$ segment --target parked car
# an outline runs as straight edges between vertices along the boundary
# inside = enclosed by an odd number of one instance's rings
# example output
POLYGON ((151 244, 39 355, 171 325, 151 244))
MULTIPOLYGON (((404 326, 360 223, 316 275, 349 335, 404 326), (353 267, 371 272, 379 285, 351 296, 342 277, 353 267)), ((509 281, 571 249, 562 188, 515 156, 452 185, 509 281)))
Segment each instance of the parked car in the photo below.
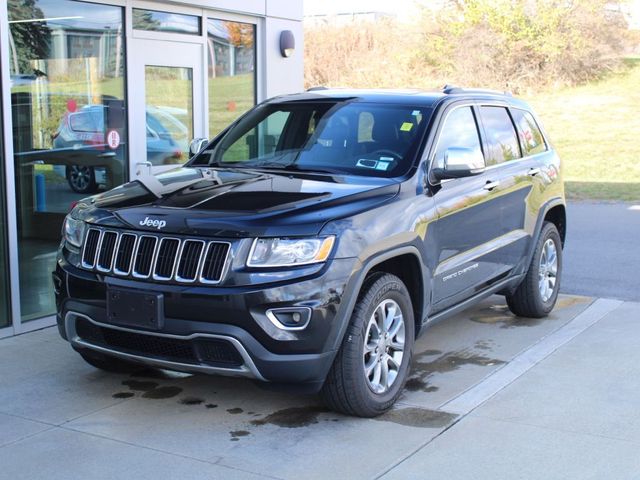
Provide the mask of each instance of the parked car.
MULTIPOLYGON (((95 151, 95 156, 103 155, 109 151, 105 136, 108 131, 105 127, 106 107, 102 105, 87 105, 74 112, 67 112, 62 119, 59 127, 53 136, 53 149, 88 147, 95 151)), ((169 163, 179 163, 187 146, 179 138, 187 136, 187 128, 183 123, 168 112, 155 107, 148 107, 146 112, 147 150, 147 160, 154 165, 163 165, 169 163)), ((71 189, 75 192, 85 194, 95 193, 107 183, 106 167, 100 167, 79 164, 66 166, 66 178, 71 189)))
POLYGON ((132 182, 80 202, 67 217, 54 275, 59 332, 90 365, 109 371, 130 371, 144 365, 184 371, 248 377, 288 388, 320 393, 329 407, 346 414, 369 417, 383 413, 397 401, 409 374, 415 338, 431 324, 463 310, 492 294, 504 295, 511 311, 519 316, 544 317, 554 308, 560 285, 566 216, 560 159, 529 106, 507 94, 450 87, 438 92, 319 90, 273 98, 252 109, 209 143, 181 168, 132 182))

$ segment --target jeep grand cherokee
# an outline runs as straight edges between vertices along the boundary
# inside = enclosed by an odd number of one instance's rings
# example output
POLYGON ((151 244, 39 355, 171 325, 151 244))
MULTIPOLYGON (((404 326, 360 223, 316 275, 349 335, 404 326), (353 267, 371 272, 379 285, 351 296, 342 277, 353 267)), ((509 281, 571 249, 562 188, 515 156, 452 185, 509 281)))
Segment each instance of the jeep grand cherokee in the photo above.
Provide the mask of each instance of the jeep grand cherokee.
POLYGON ((273 98, 253 108, 209 143, 180 168, 155 176, 146 176, 80 202, 66 218, 54 277, 60 333, 89 364, 110 371, 127 371, 145 365, 182 371, 251 377, 279 387, 295 385, 306 391, 319 392, 331 408, 352 415, 375 416, 389 409, 398 398, 409 373, 415 338, 426 326, 469 307, 491 294, 505 295, 510 310, 519 316, 542 317, 551 311, 558 295, 565 230, 565 202, 559 157, 527 104, 507 94, 450 87, 438 92, 321 89, 273 98))

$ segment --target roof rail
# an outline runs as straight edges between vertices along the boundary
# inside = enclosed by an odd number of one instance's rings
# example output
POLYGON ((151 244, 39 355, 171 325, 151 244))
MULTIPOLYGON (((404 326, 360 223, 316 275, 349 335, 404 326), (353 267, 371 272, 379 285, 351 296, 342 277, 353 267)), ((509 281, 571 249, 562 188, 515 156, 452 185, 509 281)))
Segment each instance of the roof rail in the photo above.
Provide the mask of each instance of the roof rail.
POLYGON ((481 93, 497 95, 501 95, 512 96, 512 93, 509 91, 501 91, 489 89, 473 88, 465 88, 447 84, 443 87, 442 92, 446 94, 453 94, 476 93, 481 93))
POLYGON ((330 89, 329 88, 325 86, 313 86, 315 87, 311 87, 306 90, 308 92, 326 90, 330 89))

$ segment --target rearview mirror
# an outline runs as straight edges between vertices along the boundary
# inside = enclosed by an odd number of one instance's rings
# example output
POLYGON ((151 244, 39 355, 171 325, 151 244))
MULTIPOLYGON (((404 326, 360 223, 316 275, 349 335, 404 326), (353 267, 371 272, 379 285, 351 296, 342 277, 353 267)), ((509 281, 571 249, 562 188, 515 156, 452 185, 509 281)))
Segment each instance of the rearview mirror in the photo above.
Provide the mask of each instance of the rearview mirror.
POLYGON ((483 173, 485 169, 484 158, 482 152, 478 149, 474 149, 459 147, 449 147, 444 154, 444 163, 443 167, 432 168, 432 172, 437 180, 460 178, 476 175, 483 173))
POLYGON ((209 142, 207 138, 194 138, 190 143, 189 147, 190 155, 193 156, 200 152, 209 142))

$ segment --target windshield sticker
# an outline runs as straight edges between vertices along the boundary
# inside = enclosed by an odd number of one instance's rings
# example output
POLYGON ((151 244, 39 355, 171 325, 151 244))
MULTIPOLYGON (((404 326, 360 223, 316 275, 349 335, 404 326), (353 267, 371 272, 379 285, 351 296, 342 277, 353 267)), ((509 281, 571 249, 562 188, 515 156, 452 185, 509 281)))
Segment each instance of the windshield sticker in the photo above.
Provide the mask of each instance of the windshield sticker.
POLYGON ((390 164, 390 162, 379 161, 376 166, 376 170, 380 170, 385 171, 387 170, 390 164))
POLYGON ((411 115, 414 116, 418 116, 422 113, 418 110, 414 110, 411 115))
POLYGON ((400 129, 401 131, 410 132, 413 127, 413 123, 409 122, 405 122, 401 125, 400 129))
POLYGON ((394 161, 394 158, 392 157, 381 156, 380 159, 380 161, 386 162, 390 162, 394 161))
POLYGON ((378 162, 379 161, 368 159, 359 159, 356 164, 357 167, 362 167, 367 168, 376 169, 378 162))

